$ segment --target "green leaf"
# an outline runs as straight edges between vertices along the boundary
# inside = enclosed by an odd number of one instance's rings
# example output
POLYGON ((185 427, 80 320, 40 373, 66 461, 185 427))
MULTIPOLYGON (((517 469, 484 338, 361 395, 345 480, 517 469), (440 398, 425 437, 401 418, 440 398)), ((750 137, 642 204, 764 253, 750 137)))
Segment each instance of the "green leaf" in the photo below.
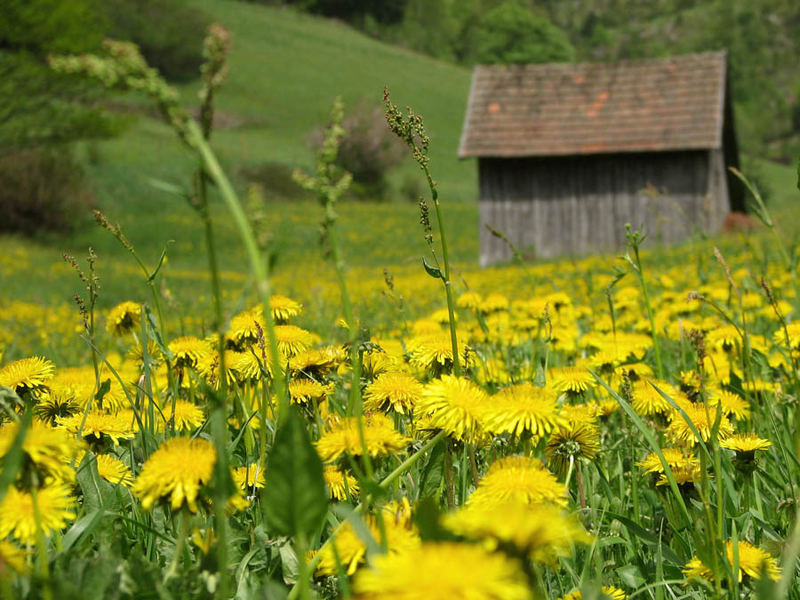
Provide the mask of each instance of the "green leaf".
POLYGON ((279 547, 279 553, 281 560, 281 570, 283 581, 287 584, 293 584, 298 580, 299 569, 298 558, 290 543, 286 543, 279 547))
POLYGON ((637 566, 631 565, 626 565, 617 569, 617 574, 627 587, 632 588, 637 588, 647 582, 645 580, 637 566))
POLYGON ((656 546, 663 555, 667 562, 676 565, 682 566, 686 563, 680 559, 669 546, 664 546, 662 540, 655 533, 645 529, 630 519, 622 515, 608 512, 607 516, 612 519, 616 520, 623 524, 631 535, 636 537, 649 546, 656 546))
POLYGON ((148 183, 154 188, 164 192, 178 196, 185 199, 190 197, 190 195, 187 189, 181 186, 177 185, 161 180, 154 178, 148 178, 148 183))
POLYGON ((84 500, 84 507, 87 513, 99 510, 113 508, 117 503, 117 499, 114 488, 114 485, 100 477, 97 470, 97 464, 95 455, 89 450, 83 459, 77 473, 77 482, 82 492, 84 500))
POLYGON ((264 488, 263 497, 265 519, 269 528, 276 534, 291 536, 309 536, 321 525, 328 507, 328 498, 322 473, 323 469, 321 460, 312 444, 304 421, 295 406, 288 411, 287 417, 276 431, 275 440, 269 459, 270 484, 264 488))
POLYGON ((444 276, 441 270, 437 267, 429 264, 423 256, 422 260, 424 268, 429 275, 434 278, 445 280, 444 276))
POLYGON ((94 400, 96 401, 98 406, 102 406, 102 402, 105 396, 110 390, 111 386, 111 382, 110 377, 102 381, 96 394, 95 395, 94 400))
POLYGON ((414 523, 418 528, 421 538, 426 541, 432 541, 453 540, 457 538, 442 526, 441 521, 441 512, 439 508, 438 503, 434 497, 428 496, 420 499, 416 507, 414 514, 414 523))
MULTIPOLYGON (((162 267, 166 260, 167 252, 168 245, 163 249, 157 264, 155 268, 152 272, 148 277, 148 281, 150 282, 154 281, 158 273, 162 267)), ((175 243, 171 239, 168 243, 175 243)))
POLYGON ((428 497, 438 498, 443 484, 444 472, 445 443, 438 443, 432 449, 426 465, 423 470, 421 479, 419 485, 419 499, 428 497))
MULTIPOLYGON (((598 382, 609 394, 613 398, 619 403, 621 407, 644 437, 652 449, 658 457, 664 469, 664 474, 668 481, 670 489, 675 497, 678 507, 685 522, 684 525, 688 526, 692 521, 685 503, 671 469, 663 455, 661 448, 655 436, 651 430, 642 420, 625 399, 611 389, 605 381, 593 371, 589 370, 598 382)), ((677 407, 667 395, 661 395, 677 407)), ((653 387, 661 393, 656 386, 653 387)))
POLYGON ((84 516, 74 523, 64 535, 62 542, 61 554, 67 554, 70 550, 77 542, 91 534, 94 529, 100 524, 105 513, 104 509, 97 509, 84 516))

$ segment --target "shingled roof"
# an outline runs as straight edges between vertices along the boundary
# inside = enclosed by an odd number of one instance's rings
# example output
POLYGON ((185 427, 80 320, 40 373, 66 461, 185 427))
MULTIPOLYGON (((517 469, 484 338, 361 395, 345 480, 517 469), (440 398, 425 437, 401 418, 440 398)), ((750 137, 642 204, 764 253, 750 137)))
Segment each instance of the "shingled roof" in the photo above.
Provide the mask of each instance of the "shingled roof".
POLYGON ((711 52, 660 59, 602 64, 595 63, 499 66, 477 66, 474 71, 459 151, 459 157, 515 157, 720 148, 722 143, 723 112, 726 74, 726 52, 711 52))

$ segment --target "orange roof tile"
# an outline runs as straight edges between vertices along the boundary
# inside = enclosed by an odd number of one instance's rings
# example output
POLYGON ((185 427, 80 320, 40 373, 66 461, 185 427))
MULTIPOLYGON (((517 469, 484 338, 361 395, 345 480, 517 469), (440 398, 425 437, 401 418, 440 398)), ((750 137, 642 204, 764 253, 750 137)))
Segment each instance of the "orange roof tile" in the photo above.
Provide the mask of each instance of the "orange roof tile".
POLYGON ((571 64, 480 66, 475 67, 458 156, 514 157, 719 148, 722 143, 723 109, 726 72, 726 52, 711 52, 642 61, 625 61, 614 64, 571 64))

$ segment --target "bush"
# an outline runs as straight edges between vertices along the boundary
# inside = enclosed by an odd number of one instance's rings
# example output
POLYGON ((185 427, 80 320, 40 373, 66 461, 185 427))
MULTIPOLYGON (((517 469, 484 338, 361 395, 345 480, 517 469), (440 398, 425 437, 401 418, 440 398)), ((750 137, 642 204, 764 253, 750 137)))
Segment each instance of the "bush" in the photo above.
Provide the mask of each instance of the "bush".
POLYGON ((294 181, 293 176, 294 168, 284 164, 275 162, 267 162, 256 166, 244 167, 239 170, 239 177, 248 184, 257 184, 263 192, 263 196, 266 201, 306 201, 314 199, 314 194, 306 190, 294 181))
POLYGON ((87 186, 84 171, 67 150, 38 147, 0 155, 0 214, 4 215, 0 222, 0 231, 31 235, 44 231, 70 232, 87 216, 94 198, 87 186))
POLYGON ((157 68, 166 79, 174 81, 188 81, 199 77, 199 69, 203 62, 202 49, 203 41, 210 19, 206 14, 199 10, 187 6, 180 0, 165 2, 161 0, 107 0, 105 4, 109 21, 108 37, 136 43, 150 66, 157 68))
MULTIPOLYGON (((342 123, 345 133, 340 145, 336 164, 353 175, 353 185, 350 189, 363 199, 374 199, 381 200, 385 198, 387 183, 386 177, 391 168, 401 163, 406 155, 405 145, 391 133, 387 126, 382 108, 361 101, 345 117, 342 123)), ((319 128, 312 135, 312 145, 315 150, 319 149, 323 139, 323 129, 319 128)))

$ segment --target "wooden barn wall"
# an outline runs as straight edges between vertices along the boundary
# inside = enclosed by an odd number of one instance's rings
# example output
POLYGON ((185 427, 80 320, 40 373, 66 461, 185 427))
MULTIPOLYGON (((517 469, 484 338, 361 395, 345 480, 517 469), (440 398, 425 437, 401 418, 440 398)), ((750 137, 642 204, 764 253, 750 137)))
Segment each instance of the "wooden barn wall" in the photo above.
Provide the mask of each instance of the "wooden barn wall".
POLYGON ((586 254, 620 249, 625 243, 625 223, 631 223, 634 228, 643 227, 653 242, 670 243, 681 239, 696 230, 716 231, 729 210, 722 152, 689 151, 681 152, 508 159, 484 158, 479 159, 481 265, 511 259, 511 253, 506 244, 485 229, 486 223, 502 231, 524 255, 542 257, 586 254))

